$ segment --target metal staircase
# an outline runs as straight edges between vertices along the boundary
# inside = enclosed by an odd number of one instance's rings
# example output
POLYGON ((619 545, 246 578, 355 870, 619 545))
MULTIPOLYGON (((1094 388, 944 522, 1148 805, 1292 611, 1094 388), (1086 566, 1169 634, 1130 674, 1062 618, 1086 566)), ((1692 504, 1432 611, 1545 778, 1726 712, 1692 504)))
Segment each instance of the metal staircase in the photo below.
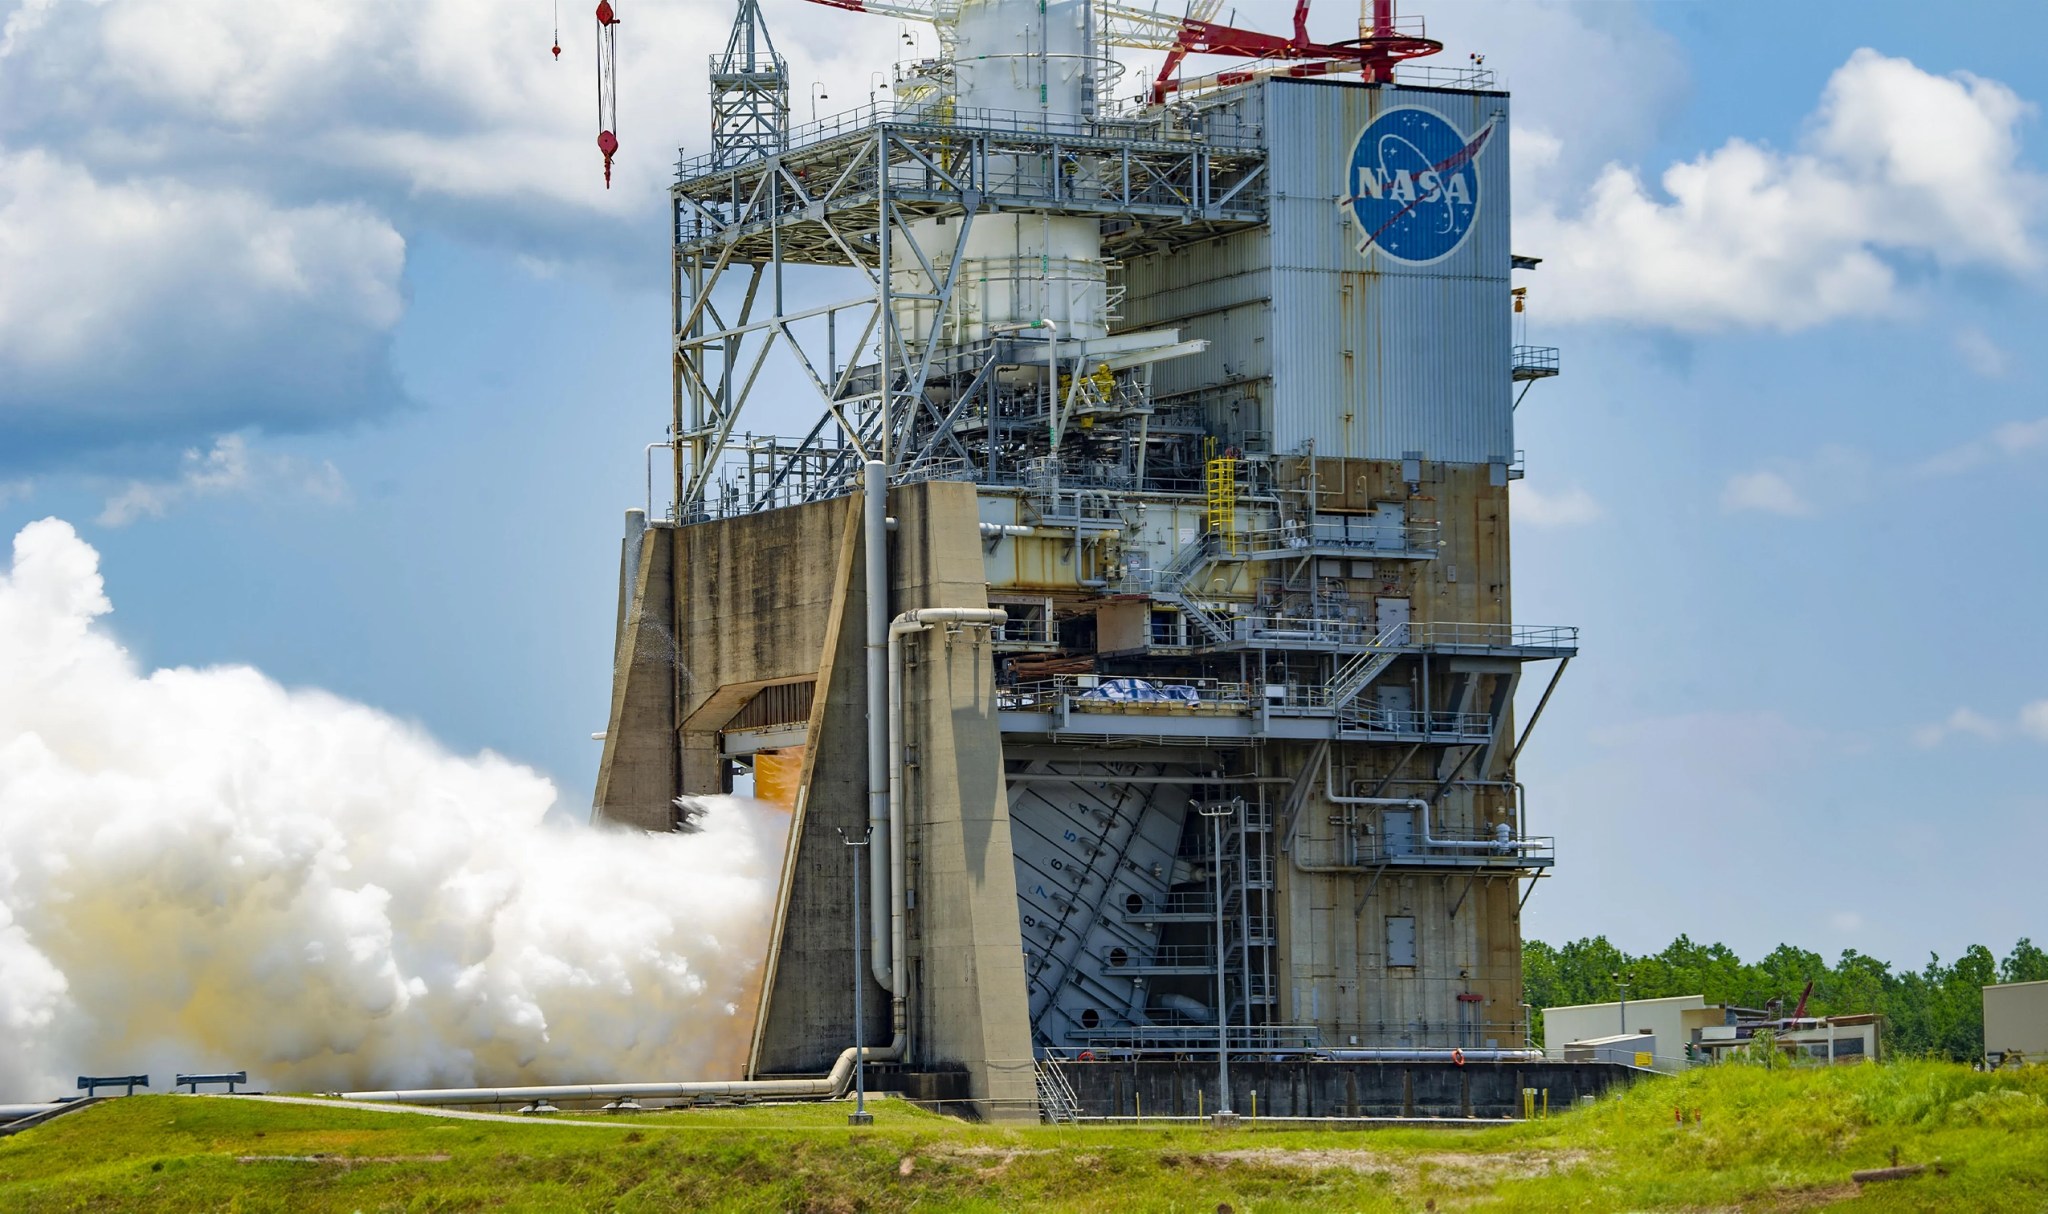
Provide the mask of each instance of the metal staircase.
POLYGON ((1041 1116, 1048 1124, 1075 1123, 1080 1111, 1076 1094, 1060 1066, 1057 1058, 1049 1055, 1035 1067, 1035 1082, 1041 1116))
POLYGON ((1178 608, 1212 644, 1226 643, 1234 638, 1230 620, 1194 600, 1187 592, 1193 577, 1222 542, 1212 531, 1181 548, 1172 563, 1156 571, 1147 590, 1154 600, 1178 608))
POLYGON ((1405 622, 1383 628, 1366 649, 1342 663, 1328 685, 1329 704, 1331 709, 1341 715, 1402 653, 1409 636, 1410 625, 1405 622))

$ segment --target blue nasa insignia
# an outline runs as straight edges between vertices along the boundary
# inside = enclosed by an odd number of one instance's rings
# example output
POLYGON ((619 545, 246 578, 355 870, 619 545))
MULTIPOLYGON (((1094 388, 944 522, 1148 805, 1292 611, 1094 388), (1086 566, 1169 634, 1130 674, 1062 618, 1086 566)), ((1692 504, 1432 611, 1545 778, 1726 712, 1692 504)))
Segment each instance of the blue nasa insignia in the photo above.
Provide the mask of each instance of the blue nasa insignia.
POLYGON ((1375 250, 1402 263, 1423 264, 1439 261, 1458 249, 1475 223, 1481 205, 1481 184, 1476 162, 1495 129, 1491 121, 1468 140, 1451 123, 1432 111, 1404 106, 1383 112, 1360 133, 1351 158, 1348 202, 1361 236, 1360 253, 1375 250))

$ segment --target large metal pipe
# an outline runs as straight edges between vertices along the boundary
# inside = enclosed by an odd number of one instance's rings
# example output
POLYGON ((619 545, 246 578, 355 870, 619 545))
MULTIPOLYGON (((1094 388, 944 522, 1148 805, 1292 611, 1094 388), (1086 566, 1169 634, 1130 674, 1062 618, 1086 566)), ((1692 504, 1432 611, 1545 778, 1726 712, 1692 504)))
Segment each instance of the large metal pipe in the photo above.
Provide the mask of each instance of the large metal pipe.
MULTIPOLYGON (((493 1088, 458 1088, 347 1092, 338 1094, 342 1100, 381 1103, 435 1105, 521 1103, 542 1100, 682 1099, 703 1096, 776 1096, 792 1099, 834 1098, 844 1093, 853 1076, 856 1050, 852 1046, 842 1052, 827 1075, 818 1078, 741 1081, 637 1082, 584 1085, 557 1085, 493 1088)), ((864 1049, 867 1061, 901 1059, 904 1045, 900 1035, 888 1047, 864 1049)))
POLYGON ((902 806, 903 704, 902 638, 926 630, 936 624, 956 624, 981 628, 997 627, 1007 622, 1007 612, 999 608, 927 608, 903 612, 889 625, 887 633, 887 762, 886 827, 889 844, 889 921, 892 952, 897 962, 891 969, 888 985, 894 999, 897 1031, 905 1032, 904 1005, 907 984, 901 959, 906 946, 907 920, 907 837, 902 806))
POLYGON ((65 1107, 62 1102, 31 1104, 0 1104, 0 1125, 37 1116, 65 1107))
POLYGON ((887 465, 879 461, 868 461, 863 468, 864 491, 867 707, 870 928, 872 973, 884 989, 894 990, 893 969, 894 959, 889 932, 889 915, 882 893, 889 888, 888 725, 887 652, 889 637, 886 498, 887 494, 887 465))
POLYGON ((1325 795, 1331 804, 1346 805, 1404 806, 1419 810, 1422 842, 1429 847, 1472 850, 1519 851, 1534 848, 1536 844, 1512 836, 1487 840, 1450 840, 1433 837, 1430 828, 1430 801, 1419 798, 1400 798, 1341 796, 1335 792, 1333 763, 1326 757, 1325 772, 1326 776, 1325 795))

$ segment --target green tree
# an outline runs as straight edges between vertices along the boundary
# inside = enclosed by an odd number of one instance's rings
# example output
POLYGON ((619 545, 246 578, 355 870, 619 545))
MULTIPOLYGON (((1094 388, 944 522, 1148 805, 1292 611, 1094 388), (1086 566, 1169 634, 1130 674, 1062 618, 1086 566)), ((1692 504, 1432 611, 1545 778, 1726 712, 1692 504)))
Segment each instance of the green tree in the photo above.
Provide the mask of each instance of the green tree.
POLYGON ((2022 937, 1999 966, 1999 981, 2007 983, 2048 980, 2048 953, 2033 944, 2030 938, 2022 937))

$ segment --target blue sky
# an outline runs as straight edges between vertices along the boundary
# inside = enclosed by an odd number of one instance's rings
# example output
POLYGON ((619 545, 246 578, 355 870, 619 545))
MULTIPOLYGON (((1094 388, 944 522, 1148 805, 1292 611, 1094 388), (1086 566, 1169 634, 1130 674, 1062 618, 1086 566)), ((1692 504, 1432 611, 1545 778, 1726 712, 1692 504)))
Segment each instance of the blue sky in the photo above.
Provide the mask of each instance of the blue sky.
MULTIPOLYGON (((1523 762, 1536 829, 1558 836, 1559 866, 1529 902, 1528 933, 1552 939, 1603 932, 1630 949, 1657 948, 1680 930, 1756 953, 1782 940, 1916 963, 1929 951, 2047 936, 2032 856, 2048 847, 2048 798, 2032 766, 2048 758, 2047 598, 2048 398, 2038 362, 2044 271, 2048 12, 2034 5, 1873 3, 1581 5, 1471 0, 1423 9, 1452 61, 1479 50, 1515 93, 1518 247, 1548 259, 1531 286, 1530 340, 1563 347, 1564 376, 1536 386, 1517 419, 1529 477, 1515 489, 1517 618, 1584 626, 1584 643, 1523 762)), ((662 437, 667 401, 663 185, 676 144, 704 147, 702 64, 728 19, 724 0, 634 0, 624 13, 621 172, 607 195, 591 147, 587 15, 565 18, 563 63, 547 60, 548 9, 462 1, 297 4, 253 23, 225 0, 0 0, 0 529, 58 513, 103 551, 117 631, 149 664, 246 663, 391 710, 460 749, 490 748, 545 770, 571 806, 587 804, 605 712, 620 513, 643 498, 643 445, 662 437)), ((820 80, 829 110, 860 101, 901 38, 897 24, 767 0, 800 96, 820 80)), ((1280 24, 1278 1, 1238 5, 1240 20, 1280 24)), ((1344 4, 1322 0, 1318 27, 1341 30, 1344 4)))

